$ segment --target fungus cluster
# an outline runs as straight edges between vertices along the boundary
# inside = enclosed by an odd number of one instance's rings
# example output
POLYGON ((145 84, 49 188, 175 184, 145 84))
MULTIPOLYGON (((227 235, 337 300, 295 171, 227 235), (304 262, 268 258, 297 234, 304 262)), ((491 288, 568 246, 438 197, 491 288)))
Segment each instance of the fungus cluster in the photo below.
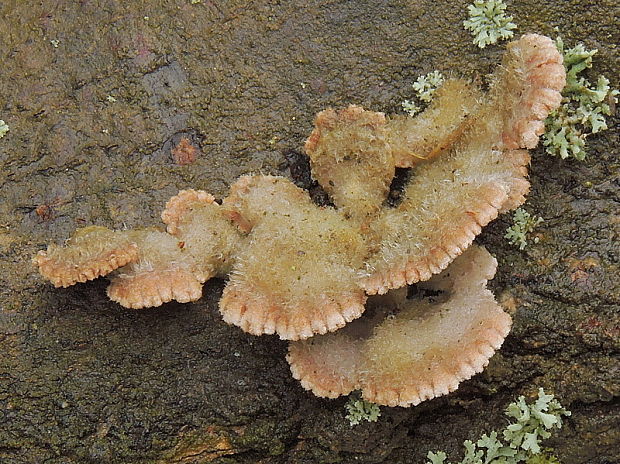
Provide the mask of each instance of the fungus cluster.
POLYGON ((318 113, 314 129, 305 145, 314 176, 332 199, 334 207, 318 207, 306 192, 284 177, 257 175, 241 176, 221 203, 205 191, 183 190, 168 202, 161 216, 167 231, 153 229, 114 231, 99 226, 81 229, 63 246, 52 245, 33 258, 43 276, 59 288, 107 275, 111 281, 107 291, 109 298, 128 308, 154 307, 169 301, 189 302, 201 297, 203 283, 215 276, 229 277, 219 305, 224 320, 256 335, 274 333, 291 342, 288 359, 295 377, 318 396, 335 397, 360 388, 364 397, 380 404, 407 406, 454 390, 460 382, 481 371, 508 333, 511 322, 485 286, 495 271, 496 261, 482 247, 470 246, 478 233, 500 213, 520 206, 528 193, 527 168, 530 159, 526 149, 536 146, 546 115, 560 104, 565 75, 561 56, 549 38, 531 33, 509 44, 501 66, 492 76, 489 91, 484 93, 465 80, 449 79, 437 91, 430 107, 416 117, 388 116, 352 105, 339 111, 330 109, 318 113), (412 168, 400 205, 390 206, 386 201, 396 167, 412 168), (421 296, 407 298, 407 285, 420 282, 421 296))

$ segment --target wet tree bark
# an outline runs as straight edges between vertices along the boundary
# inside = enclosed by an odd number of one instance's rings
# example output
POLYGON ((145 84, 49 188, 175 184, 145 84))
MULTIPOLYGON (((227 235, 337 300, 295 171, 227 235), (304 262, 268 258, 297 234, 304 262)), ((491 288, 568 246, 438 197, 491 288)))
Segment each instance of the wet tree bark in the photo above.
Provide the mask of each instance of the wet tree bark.
MULTIPOLYGON (((462 385, 457 392, 412 408, 382 408, 381 420, 351 428, 344 416, 345 399, 323 400, 306 393, 291 376, 285 358, 287 344, 273 337, 253 337, 223 323, 216 308, 224 282, 210 281, 200 302, 141 311, 126 311, 105 298, 105 282, 98 281, 66 289, 53 289, 39 277, 29 259, 49 242, 62 242, 75 228, 93 223, 115 228, 157 225, 164 202, 181 188, 202 188, 222 198, 238 175, 254 171, 310 179, 298 155, 318 110, 355 103, 377 111, 398 112, 417 76, 433 70, 481 78, 500 60, 502 45, 478 49, 462 26, 466 5, 448 1, 208 1, 171 0, 120 2, 101 0, 70 2, 46 0, 39 2, 4 1, 0 7, 0 116, 11 129, 0 141, 0 457, 2 463, 163 463, 338 462, 397 463, 422 462, 428 450, 444 449, 456 460, 462 441, 504 426, 503 407, 519 394, 533 395, 540 386, 553 393, 574 413, 560 433, 547 443, 563 463, 620 462, 618 351, 619 347, 618 148, 620 141, 617 116, 608 119, 610 130, 588 140, 590 154, 586 162, 552 159, 540 149, 534 150, 531 172, 533 188, 525 208, 546 220, 537 230, 539 241, 520 252, 502 238, 511 219, 503 215, 478 238, 499 259, 499 272, 490 286, 515 318, 512 332, 485 372, 462 385), (172 151, 184 137, 199 151, 183 154, 183 164, 172 151)), ((520 31, 555 35, 555 25, 570 46, 582 40, 588 48, 599 48, 591 78, 604 73, 617 89, 619 57, 616 1, 600 2, 592 9, 579 2, 518 1, 508 4, 520 31)))

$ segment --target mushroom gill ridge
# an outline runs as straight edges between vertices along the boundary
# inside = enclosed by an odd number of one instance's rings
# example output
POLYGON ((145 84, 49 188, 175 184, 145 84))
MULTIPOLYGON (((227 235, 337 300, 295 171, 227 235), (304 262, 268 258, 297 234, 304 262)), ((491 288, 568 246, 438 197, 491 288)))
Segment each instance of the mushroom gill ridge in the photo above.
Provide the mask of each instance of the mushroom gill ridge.
MULTIPOLYGON (((470 246, 481 229, 501 212, 520 206, 530 186, 526 178, 529 159, 526 149, 536 145, 545 116, 559 104, 565 79, 561 56, 550 38, 530 33, 509 44, 501 66, 493 76, 489 92, 484 93, 463 80, 449 79, 437 93, 436 101, 416 118, 390 117, 352 105, 342 110, 327 109, 317 115, 315 127, 305 145, 315 177, 332 199, 335 207, 319 207, 311 201, 308 194, 284 177, 256 175, 240 177, 220 204, 206 191, 184 190, 170 200, 161 216, 168 230, 114 231, 103 228, 80 229, 63 247, 52 245, 33 258, 43 276, 58 286, 66 286, 107 275, 112 279, 107 295, 127 308, 156 307, 168 301, 191 302, 201 297, 203 283, 214 276, 230 276, 219 305, 224 320, 254 335, 276 333, 283 339, 298 340, 337 330, 362 315, 368 294, 380 294, 437 275, 470 246), (385 205, 396 167, 411 167, 414 173, 404 188, 404 199, 396 208, 385 205)), ((393 398, 377 399, 392 404, 393 398)), ((451 383, 436 388, 451 388, 451 383)))

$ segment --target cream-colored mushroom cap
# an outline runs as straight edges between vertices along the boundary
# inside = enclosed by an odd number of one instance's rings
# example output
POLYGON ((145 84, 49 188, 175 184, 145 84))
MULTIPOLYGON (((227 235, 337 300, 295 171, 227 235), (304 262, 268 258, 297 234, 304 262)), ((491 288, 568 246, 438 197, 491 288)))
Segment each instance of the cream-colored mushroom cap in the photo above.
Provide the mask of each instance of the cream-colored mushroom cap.
POLYGON ((285 178, 269 176, 243 177, 231 190, 231 195, 224 200, 223 206, 249 227, 245 245, 238 253, 220 304, 220 309, 225 321, 238 326, 255 335, 276 333, 283 339, 296 340, 335 330, 361 315, 366 298, 364 291, 357 285, 357 272, 362 266, 366 251, 366 244, 358 230, 333 208, 320 208, 312 202, 307 194, 285 178))
POLYGON ((138 309, 150 307, 156 307, 173 300, 183 303, 199 299, 202 295, 202 288, 201 273, 195 270, 195 261, 176 238, 166 233, 155 230, 143 230, 126 232, 137 245, 139 252, 138 258, 133 262, 117 270, 109 276, 111 281, 108 287, 107 292, 109 298, 128 308, 138 309))
POLYGON ((390 131, 391 146, 403 146, 402 140, 412 140, 411 153, 428 152, 428 146, 440 146, 441 150, 413 168, 411 179, 404 189, 403 202, 396 208, 384 208, 370 227, 375 237, 379 237, 377 251, 366 261, 366 275, 362 277, 361 284, 368 294, 384 293, 389 289, 424 280, 441 271, 471 244, 475 236, 500 213, 522 205, 530 183, 526 180, 529 155, 522 148, 534 148, 541 133, 545 117, 560 104, 565 78, 561 55, 550 38, 534 34, 528 34, 509 44, 502 65, 493 75, 490 91, 478 104, 472 104, 470 93, 463 88, 463 83, 446 83, 449 87, 437 93, 438 101, 424 113, 407 124, 394 124, 390 131), (427 112, 432 116, 436 126, 443 126, 443 112, 436 109, 448 106, 442 99, 463 101, 463 116, 456 111, 448 112, 448 125, 455 125, 455 121, 463 120, 448 138, 450 142, 439 142, 430 134, 420 139, 417 146, 408 134, 419 128, 424 134, 429 132, 427 112))
POLYGON ((128 238, 127 234, 98 226, 90 226, 76 231, 73 237, 67 241, 66 246, 49 245, 46 251, 41 251, 33 258, 33 262, 38 265, 41 275, 52 282, 57 287, 66 287, 107 275, 114 270, 136 259, 138 255, 137 246, 128 238))
POLYGON ((437 296, 407 299, 405 288, 396 295, 389 294, 374 300, 363 317, 337 332, 290 344, 288 358, 294 377, 300 380, 303 386, 319 396, 335 397, 359 388, 364 398, 375 403, 392 406, 407 406, 451 392, 463 381, 482 371, 495 351, 500 347, 511 326, 511 319, 495 301, 485 284, 495 273, 496 261, 483 247, 473 246, 456 259, 445 271, 421 285, 422 289, 443 292, 437 296))

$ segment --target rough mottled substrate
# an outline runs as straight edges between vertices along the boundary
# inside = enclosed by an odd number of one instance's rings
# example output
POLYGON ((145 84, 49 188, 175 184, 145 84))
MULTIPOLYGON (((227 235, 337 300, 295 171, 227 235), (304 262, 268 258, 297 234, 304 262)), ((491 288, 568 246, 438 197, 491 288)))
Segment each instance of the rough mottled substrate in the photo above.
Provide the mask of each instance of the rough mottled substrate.
POLYGON ((299 379, 304 387, 319 396, 336 397, 360 388, 365 399, 380 404, 392 406, 410 406, 457 389, 459 383, 482 371, 495 351, 500 347, 511 326, 511 319, 495 301, 490 291, 486 289, 486 283, 495 273, 496 261, 483 247, 472 246, 442 273, 423 284, 423 288, 443 292, 437 299, 425 298, 407 300, 405 289, 374 299, 365 315, 338 332, 290 343, 288 359, 295 378, 299 379))

